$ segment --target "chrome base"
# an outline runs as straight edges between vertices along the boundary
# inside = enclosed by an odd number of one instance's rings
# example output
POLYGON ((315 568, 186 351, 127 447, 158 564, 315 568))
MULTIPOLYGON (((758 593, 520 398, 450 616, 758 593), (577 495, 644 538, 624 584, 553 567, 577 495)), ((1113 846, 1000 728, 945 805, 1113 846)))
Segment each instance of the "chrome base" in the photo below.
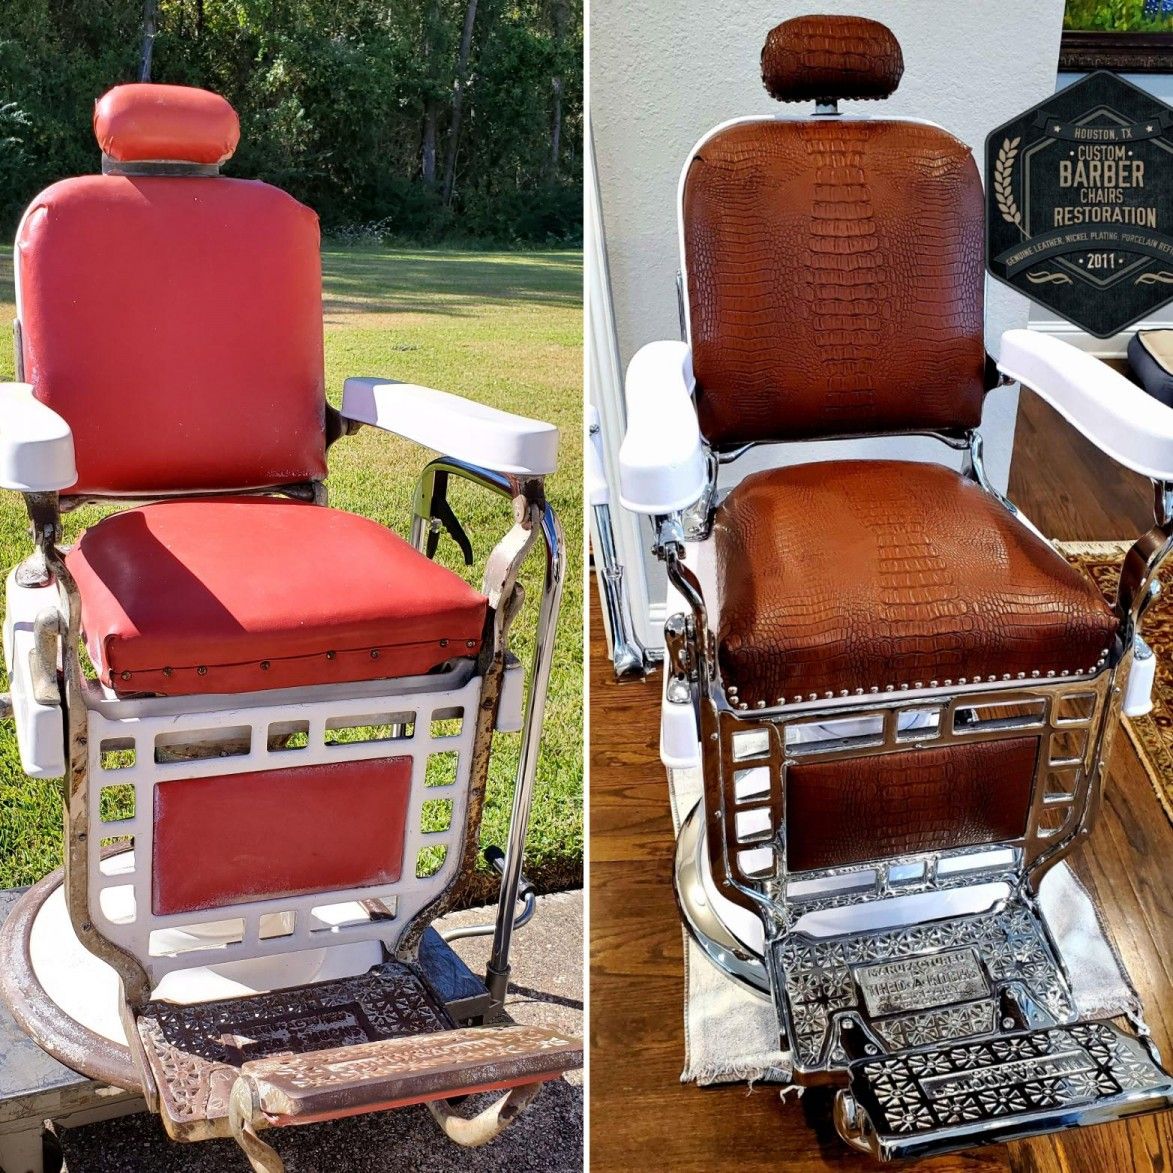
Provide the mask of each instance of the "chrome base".
POLYGON ((674 869, 674 883, 678 905, 688 931, 710 962, 728 977, 753 993, 765 998, 770 998, 770 983, 761 949, 761 928, 757 928, 757 942, 748 924, 736 924, 737 917, 746 918, 745 912, 723 900, 715 893, 709 877, 706 847, 703 801, 699 801, 683 820, 677 840, 674 869))

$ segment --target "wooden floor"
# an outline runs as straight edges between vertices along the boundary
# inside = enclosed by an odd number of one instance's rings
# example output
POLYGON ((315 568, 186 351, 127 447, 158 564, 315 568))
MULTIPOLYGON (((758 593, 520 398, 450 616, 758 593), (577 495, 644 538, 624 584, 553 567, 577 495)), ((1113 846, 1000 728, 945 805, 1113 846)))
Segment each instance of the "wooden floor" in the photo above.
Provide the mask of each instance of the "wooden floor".
MULTIPOLYGON (((670 880, 673 842, 665 776, 657 757, 659 680, 615 686, 606 655, 597 600, 592 590, 590 798, 590 1085, 591 1169, 603 1170, 749 1171, 871 1167, 871 1161, 847 1150, 833 1131, 826 1094, 780 1101, 776 1090, 739 1085, 711 1090, 682 1085, 682 937, 670 880)), ((1156 1040, 1167 1058, 1173 1051, 1173 833, 1124 734, 1117 739, 1102 818, 1074 864, 1101 908, 1144 1003, 1156 1040)), ((1032 396, 1020 415, 1010 495, 1044 532, 1068 540, 1129 538, 1152 523, 1148 482, 1120 472, 1032 396)), ((1173 1169, 1173 1114, 1168 1113, 925 1162, 921 1167, 940 1169, 1119 1171, 1173 1169)))

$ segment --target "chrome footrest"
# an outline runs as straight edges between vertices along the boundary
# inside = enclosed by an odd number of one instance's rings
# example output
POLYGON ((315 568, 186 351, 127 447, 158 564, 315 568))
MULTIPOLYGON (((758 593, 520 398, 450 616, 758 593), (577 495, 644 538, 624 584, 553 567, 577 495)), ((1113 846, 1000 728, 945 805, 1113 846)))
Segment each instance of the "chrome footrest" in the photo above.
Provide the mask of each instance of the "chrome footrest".
POLYGON ((769 952, 778 1017, 790 1044, 796 1081, 812 1084, 840 1078, 853 1058, 1026 1028, 1073 1022, 1077 1016, 1069 984, 1043 925, 1025 899, 1016 895, 985 912, 819 938, 795 931, 774 941, 769 952))
POLYGON ((978 1041, 917 1049, 851 1062, 848 1089, 840 1092, 836 1110, 837 1128, 848 1142, 883 1159, 916 1158, 1075 1127, 1096 1124, 1173 1105, 1173 1080, 1155 1061, 1141 1041, 1102 1021, 1011 1033, 978 1041))

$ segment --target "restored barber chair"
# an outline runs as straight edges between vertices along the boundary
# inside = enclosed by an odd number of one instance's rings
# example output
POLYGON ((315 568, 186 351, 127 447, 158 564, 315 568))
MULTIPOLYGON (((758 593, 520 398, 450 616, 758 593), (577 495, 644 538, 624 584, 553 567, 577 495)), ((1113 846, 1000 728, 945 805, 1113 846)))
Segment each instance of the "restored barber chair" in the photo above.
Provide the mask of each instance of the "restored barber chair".
POLYGON ((810 17, 787 21, 769 33, 761 63, 766 88, 778 100, 814 103, 807 115, 733 119, 703 136, 684 165, 679 192, 683 342, 652 342, 634 357, 626 379, 628 427, 620 458, 623 505, 651 518, 669 580, 661 752, 670 770, 700 769, 704 796, 684 822, 677 845, 677 893, 688 928, 714 965, 772 1000, 795 1083, 837 1085, 836 1128, 850 1144, 885 1159, 923 1155, 1166 1108, 1173 1095, 1132 993, 1115 1021, 1085 1010, 1039 903, 1040 880, 1090 833, 1121 712, 1145 711, 1153 666, 1138 629, 1173 537, 1173 413, 1097 360, 1054 339, 1016 329, 1003 336, 998 364, 987 358, 983 337, 983 192, 969 148, 929 122, 838 114, 837 99, 885 98, 902 76, 901 49, 887 27, 861 18, 810 17), (1106 601, 985 479, 979 430, 986 391, 1013 380, 1038 393, 1110 456, 1154 480, 1157 522, 1126 557, 1115 604, 1106 601), (737 461, 771 443, 914 434, 935 437, 963 468, 888 459, 802 462, 737 476, 737 461))
POLYGON ((34 199, 16 241, 18 382, 0 388, 0 485, 25 494, 36 548, 7 578, 4 647, 21 762, 32 779, 64 779, 65 867, 24 896, 0 941, 0 989, 19 1022, 44 1047, 75 1070, 141 1092, 176 1140, 235 1136, 257 1171, 282 1168, 258 1131, 424 1101, 453 1141, 483 1144, 530 1102, 540 1083, 581 1062, 581 1043, 535 1027, 481 1025, 504 1001, 534 771, 564 566, 559 523, 543 494, 558 446, 555 428, 426 388, 377 378, 347 379, 340 413, 325 403, 318 222, 312 212, 270 185, 217 176, 239 140, 238 117, 222 97, 187 87, 129 84, 108 92, 94 112, 103 173, 59 182, 34 199), (523 731, 521 758, 489 972, 481 983, 431 927, 474 866, 493 730, 523 731), (411 544, 373 521, 326 506, 327 447, 367 424, 445 453, 427 465, 416 490, 411 544), (442 524, 464 537, 446 499, 456 477, 512 500, 514 523, 488 557, 482 591, 430 559, 442 524), (524 669, 507 647, 523 598, 517 575, 533 548, 546 558, 531 683, 523 716, 524 669), (62 514, 88 501, 123 507, 88 527, 70 550, 62 545, 62 514), (448 1101, 487 1088, 505 1094, 476 1118, 456 1113, 448 1101))

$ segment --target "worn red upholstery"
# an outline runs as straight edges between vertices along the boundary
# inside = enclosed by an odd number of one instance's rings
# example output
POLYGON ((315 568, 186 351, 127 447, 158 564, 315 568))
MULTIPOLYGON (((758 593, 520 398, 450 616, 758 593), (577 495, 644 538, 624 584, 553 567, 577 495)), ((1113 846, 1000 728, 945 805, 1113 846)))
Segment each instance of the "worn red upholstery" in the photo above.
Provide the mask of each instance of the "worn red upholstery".
POLYGON ((209 91, 192 87, 139 83, 118 86, 107 92, 96 104, 93 119, 94 134, 104 154, 115 161, 176 161, 218 165, 231 157, 238 143, 240 131, 237 114, 225 98, 209 91))
POLYGON ((316 216, 289 196, 265 184, 218 178, 131 177, 108 175, 69 179, 50 187, 33 201, 17 233, 17 264, 24 372, 37 397, 62 415, 74 431, 79 476, 72 492, 134 493, 262 486, 323 477, 326 471, 319 237, 316 216))
POLYGON ((215 908, 247 901, 394 883, 400 879, 412 768, 411 757, 391 757, 165 782, 154 789, 154 840, 152 864, 152 911, 160 915, 215 908))
POLYGON ((475 655, 480 648, 487 603, 480 593, 376 522, 345 512, 277 498, 164 502, 115 514, 86 531, 66 560, 81 594, 83 628, 89 653, 103 681, 122 693, 184 694, 234 692, 395 677, 423 673, 452 658, 475 655))
MULTIPOLYGON (((326 471, 319 234, 316 215, 284 192, 261 183, 207 176, 131 176, 110 174, 67 179, 35 197, 17 231, 16 268, 24 377, 38 398, 63 416, 74 432, 78 473, 74 493, 127 494, 258 487, 322 478, 326 471)), ((119 160, 219 161, 231 154, 240 133, 235 113, 225 99, 206 91, 175 86, 131 85, 112 89, 97 105, 93 126, 104 152, 119 160)))

